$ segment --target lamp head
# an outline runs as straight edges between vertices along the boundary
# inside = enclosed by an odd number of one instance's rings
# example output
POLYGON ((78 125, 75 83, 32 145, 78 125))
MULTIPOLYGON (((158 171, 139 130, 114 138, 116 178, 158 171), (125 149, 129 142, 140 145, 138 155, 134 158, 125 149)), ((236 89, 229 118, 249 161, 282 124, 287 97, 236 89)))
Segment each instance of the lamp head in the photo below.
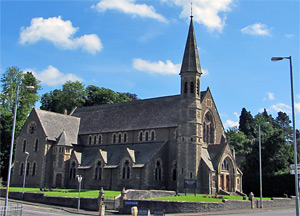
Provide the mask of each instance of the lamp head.
POLYGON ((33 86, 26 86, 24 87, 28 90, 34 90, 36 88, 33 86))
POLYGON ((29 152, 25 152, 26 155, 29 155, 29 152))
POLYGON ((279 61, 285 59, 282 57, 273 57, 272 56, 271 61, 279 61))

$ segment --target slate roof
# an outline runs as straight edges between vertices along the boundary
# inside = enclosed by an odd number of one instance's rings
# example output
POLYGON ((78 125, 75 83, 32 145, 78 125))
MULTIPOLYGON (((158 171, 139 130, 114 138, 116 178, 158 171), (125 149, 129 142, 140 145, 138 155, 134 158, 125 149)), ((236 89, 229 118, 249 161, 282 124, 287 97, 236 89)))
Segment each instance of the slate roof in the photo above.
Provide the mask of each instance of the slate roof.
POLYGON ((67 146, 72 147, 72 143, 68 140, 70 140, 67 136, 65 131, 63 130, 61 134, 57 140, 57 145, 63 146, 67 146))
POLYGON ((77 139, 80 121, 80 119, 76 117, 57 113, 48 111, 40 110, 34 108, 40 121, 45 133, 49 140, 57 141, 57 140, 63 131, 65 131, 65 135, 63 136, 67 137, 68 142, 72 143, 73 144, 77 144, 77 139))
POLYGON ((226 146, 226 144, 216 144, 214 145, 209 145, 207 149, 209 154, 211 158, 211 160, 214 165, 215 170, 217 170, 217 168, 219 160, 223 153, 224 149, 226 146))
POLYGON ((124 154, 128 154, 128 150, 132 154, 134 154, 135 162, 134 167, 142 167, 150 161, 161 149, 167 142, 155 142, 151 143, 146 143, 124 144, 115 144, 95 146, 90 146, 84 149, 82 153, 82 160, 81 167, 90 167, 94 165, 95 160, 99 155, 99 150, 107 152, 107 162, 104 168, 115 168, 119 166, 121 160, 124 156, 124 154))
POLYGON ((123 103, 104 105, 95 106, 78 108, 73 114, 73 116, 80 117, 80 125, 79 134, 88 134, 109 132, 113 132, 133 130, 146 129, 170 127, 174 127, 178 125, 180 105, 180 95, 176 95, 174 96, 162 97, 153 99, 139 100, 123 103))
POLYGON ((202 157, 201 157, 211 171, 214 171, 214 167, 213 166, 212 161, 208 152, 207 149, 203 148, 202 151, 202 157))
POLYGON ((185 49, 184 55, 181 68, 180 75, 181 73, 192 72, 196 72, 202 74, 201 69, 199 57, 195 35, 194 30, 192 16, 191 18, 188 36, 185 49))

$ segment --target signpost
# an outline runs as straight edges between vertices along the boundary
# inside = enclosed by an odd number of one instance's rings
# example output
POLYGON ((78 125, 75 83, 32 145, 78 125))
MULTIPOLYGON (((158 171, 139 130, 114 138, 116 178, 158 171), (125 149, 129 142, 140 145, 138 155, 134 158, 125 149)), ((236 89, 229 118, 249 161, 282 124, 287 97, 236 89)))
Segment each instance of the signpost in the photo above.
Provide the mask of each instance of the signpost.
POLYGON ((197 181, 197 179, 184 179, 184 183, 185 193, 186 196, 186 188, 194 188, 194 195, 196 196, 197 181))
MULTIPOLYGON (((290 174, 295 175, 296 171, 295 173, 295 168, 296 168, 295 164, 290 164, 290 174)), ((300 164, 297 164, 297 173, 299 176, 300 172, 300 164)))

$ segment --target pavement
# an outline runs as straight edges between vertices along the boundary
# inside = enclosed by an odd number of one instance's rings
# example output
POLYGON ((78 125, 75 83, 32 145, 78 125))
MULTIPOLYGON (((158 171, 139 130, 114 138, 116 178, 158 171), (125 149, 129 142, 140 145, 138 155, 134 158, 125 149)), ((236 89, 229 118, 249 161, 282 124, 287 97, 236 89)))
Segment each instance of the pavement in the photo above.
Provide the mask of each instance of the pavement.
MULTIPOLYGON (((263 212, 272 210, 276 210, 276 208, 265 208, 261 209, 259 208, 255 208, 257 209, 240 209, 236 210, 218 211, 207 212, 191 213, 180 213, 166 214, 164 215, 173 216, 200 216, 219 215, 228 215, 241 214, 245 214, 259 212, 263 212)), ((86 215, 99 216, 99 213, 96 211, 89 211, 80 209, 79 211, 76 210, 78 209, 59 206, 49 205, 39 203, 35 203, 19 200, 9 199, 9 203, 15 203, 27 205, 38 206, 47 208, 51 208, 61 210, 69 213, 81 215, 86 215)), ((118 213, 118 211, 110 210, 106 210, 104 215, 112 215, 125 216, 118 213)), ((4 205, 4 198, 0 197, 0 203, 4 205)), ((292 208, 294 207, 287 206, 286 209, 292 208)), ((281 208, 277 208, 278 209, 283 209, 282 206, 281 208)))

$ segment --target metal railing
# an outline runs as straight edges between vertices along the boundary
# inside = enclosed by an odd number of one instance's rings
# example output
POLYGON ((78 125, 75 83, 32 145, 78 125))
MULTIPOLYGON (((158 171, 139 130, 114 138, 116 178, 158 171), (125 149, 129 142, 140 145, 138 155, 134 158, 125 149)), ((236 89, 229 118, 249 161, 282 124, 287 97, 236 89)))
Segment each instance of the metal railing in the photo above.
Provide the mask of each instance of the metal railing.
POLYGON ((0 216, 22 216, 23 209, 23 205, 19 204, 15 205, 17 206, 8 206, 6 210, 5 207, 6 206, 0 206, 0 216))

